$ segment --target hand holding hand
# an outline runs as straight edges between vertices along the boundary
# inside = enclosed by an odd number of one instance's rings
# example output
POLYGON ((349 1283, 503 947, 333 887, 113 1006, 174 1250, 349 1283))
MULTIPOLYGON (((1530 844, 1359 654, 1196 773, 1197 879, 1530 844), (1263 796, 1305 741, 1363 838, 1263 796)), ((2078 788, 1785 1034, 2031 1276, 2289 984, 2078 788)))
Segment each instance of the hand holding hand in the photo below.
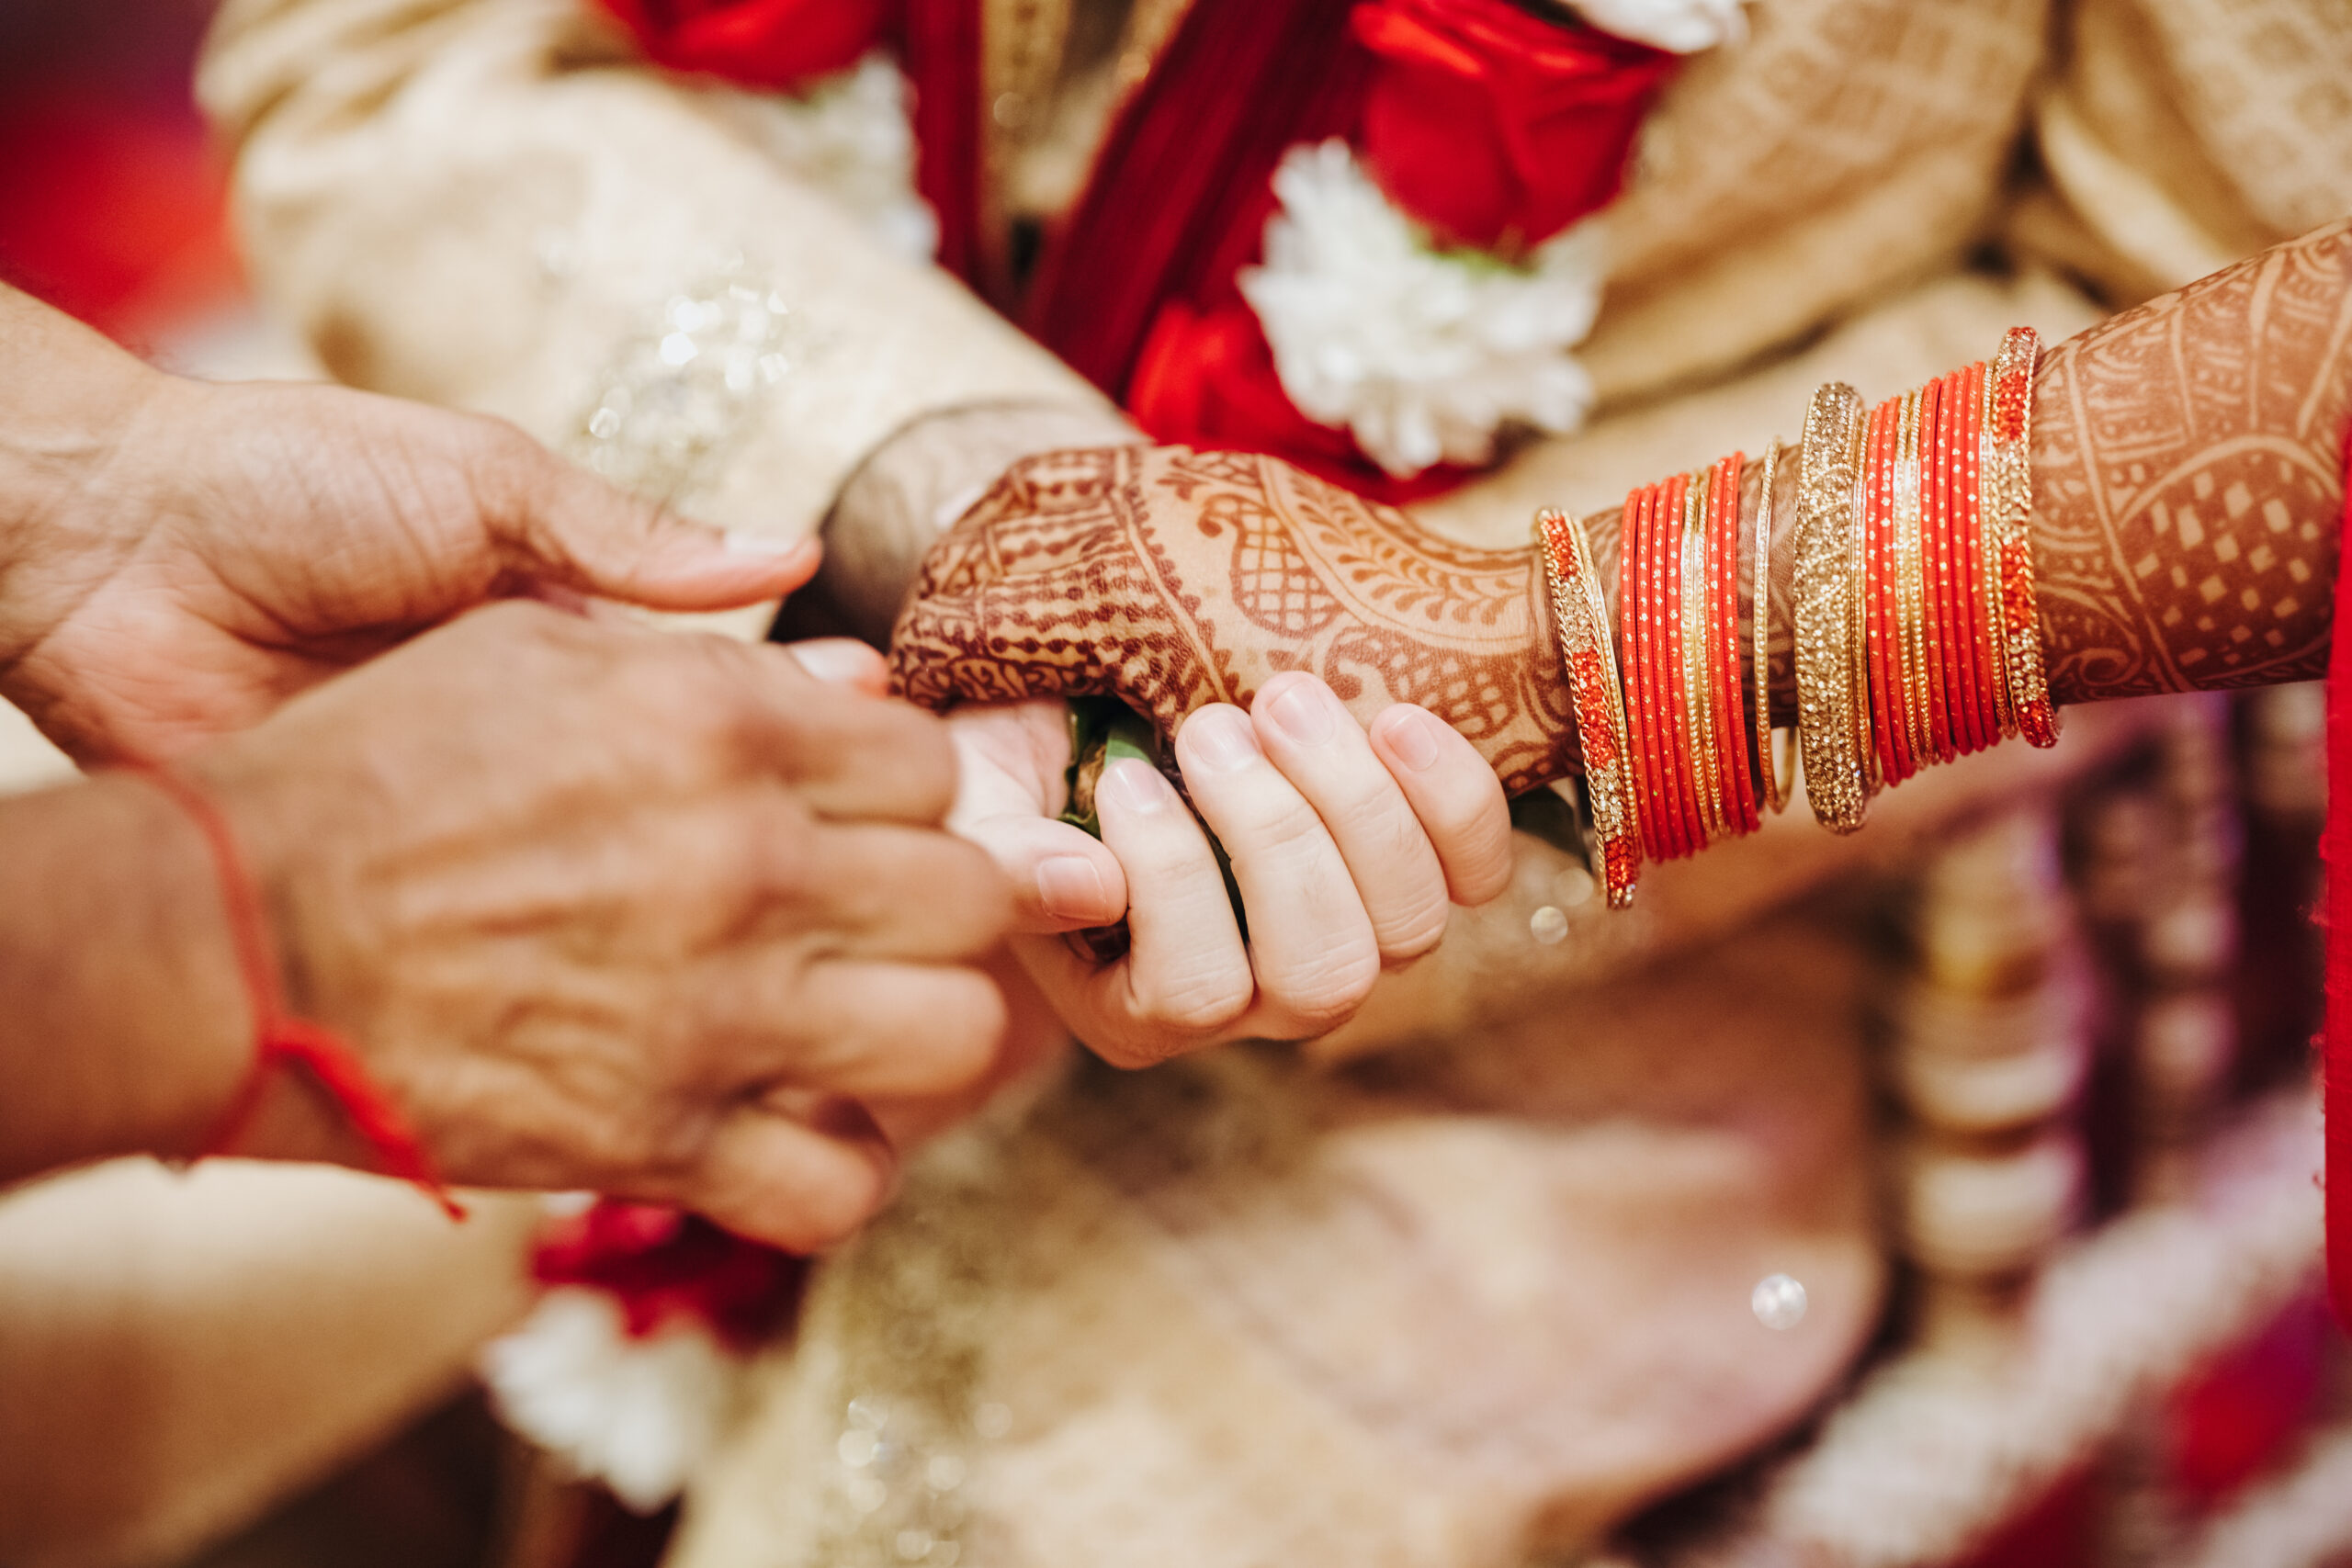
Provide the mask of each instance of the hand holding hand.
POLYGON ((1452 902, 1480 904, 1506 886, 1510 866, 1509 814, 1493 772, 1468 743, 1422 708, 1396 704, 1362 727, 1319 680, 1296 672, 1274 676, 1249 712, 1222 703, 1195 711, 1176 734, 1175 758, 1193 810, 1153 766, 1131 760, 1111 763, 1095 790, 1102 840, 1053 818, 1063 808, 1069 729, 1059 700, 958 708, 948 718, 963 763, 953 827, 988 850, 1016 890, 1017 955, 1078 1037, 1111 1061, 1134 1066, 1238 1038, 1311 1038, 1339 1025, 1362 1001, 1384 968, 1405 964, 1437 945, 1452 902), (1124 919, 1133 940, 1124 957, 1100 965, 1053 934, 1124 919), (1227 851, 1249 919, 1245 942, 1202 822, 1227 851))
MULTIPOLYGON (((291 1007, 349 1038, 451 1180, 469 1184, 595 1190, 692 1208, 741 1233, 800 1251, 831 1243, 862 1222, 886 1196, 895 1159, 862 1100, 956 1096, 991 1069, 1004 1017, 998 987, 973 965, 1001 940, 1009 909, 1001 881, 980 852, 936 829, 951 803, 956 767, 944 726, 908 706, 804 674, 788 650, 600 624, 537 605, 486 608, 298 699, 260 727, 207 749, 187 765, 227 811, 272 908, 291 1007)), ((274 1152, 289 1149, 281 1093, 274 1152)))

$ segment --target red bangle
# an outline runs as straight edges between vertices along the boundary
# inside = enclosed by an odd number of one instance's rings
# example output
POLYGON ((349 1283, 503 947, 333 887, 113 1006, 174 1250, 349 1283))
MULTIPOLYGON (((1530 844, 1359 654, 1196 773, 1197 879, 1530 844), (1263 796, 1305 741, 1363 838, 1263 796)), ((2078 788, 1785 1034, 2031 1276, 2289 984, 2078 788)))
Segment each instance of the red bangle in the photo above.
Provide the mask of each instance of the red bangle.
POLYGON ((1864 461, 1864 565, 1866 606, 1866 662, 1871 707, 1881 773, 1888 785, 1901 782, 1907 774, 1902 765, 1898 690, 1899 671, 1894 660, 1891 588, 1893 576, 1888 533, 1888 464, 1892 402, 1883 402, 1871 410, 1867 428, 1864 461))
POLYGON ((1948 580, 1941 551, 1942 534, 1935 502, 1935 441, 1940 416, 1942 382, 1929 381, 1918 396, 1913 470, 1910 479, 1913 505, 1917 510, 1921 595, 1919 644, 1924 656, 1919 671, 1928 760, 1948 763, 1955 754, 1951 739, 1954 725, 1942 607, 1948 580))
POLYGON ((1969 367, 1960 472, 1966 513, 1968 547, 1972 556, 1972 629, 1984 721, 1984 745, 1989 746, 2015 731, 2006 694, 2005 665, 1999 633, 1999 592, 1997 556, 1985 528, 1982 466, 1987 393, 1987 365, 1981 361, 1969 367))
POLYGON ((1943 648, 1943 706, 1952 721, 1948 761, 1976 750, 1969 714, 1975 702, 1975 686, 1969 682, 1969 615, 1953 592, 1959 582, 1959 538, 1952 529, 1952 433, 1959 428, 1959 399, 1966 389, 1966 376, 1954 372, 1936 382, 1936 444, 1918 454, 1928 468, 1934 504, 1928 519, 1936 533, 1936 616, 1943 648))
POLYGON ((1715 636, 1710 649, 1715 694, 1716 741, 1724 784, 1724 815, 1736 832, 1752 832, 1759 826, 1754 776, 1750 771, 1747 738, 1749 731, 1742 687, 1736 585, 1739 485, 1745 453, 1736 451, 1717 463, 1710 491, 1714 502, 1708 546, 1715 636))
POLYGON ((1949 599, 1955 675, 1960 699, 1959 749, 1965 754, 1980 750, 1987 744, 1984 692, 1974 615, 1973 522, 1967 513, 1962 446, 1968 432, 1969 375, 1964 367, 1946 377, 1938 465, 1941 487, 1939 507, 1950 573, 1949 599))
POLYGON ((224 1153, 243 1132, 257 1110, 271 1073, 282 1063, 300 1066, 327 1092, 382 1162, 385 1173, 414 1184, 435 1200, 453 1220, 466 1215, 439 1179, 424 1146, 399 1110, 369 1079, 356 1053, 336 1034, 320 1024, 288 1014, 284 1006, 275 961, 270 954, 260 903, 227 822, 209 797, 185 778, 157 764, 140 762, 130 765, 182 808, 202 832, 213 858, 229 930, 255 1024, 255 1059, 198 1157, 224 1153))
POLYGON ((1672 803, 1679 816, 1678 855, 1693 854, 1708 841, 1698 799, 1697 760, 1690 751, 1688 705, 1692 696, 1683 677, 1681 651, 1685 633, 1679 569, 1682 526, 1690 501, 1690 475, 1675 474, 1667 482, 1657 552, 1658 587, 1657 608, 1661 630, 1661 683, 1668 719, 1661 737, 1675 789, 1672 803))
POLYGON ((1660 784, 1650 707, 1650 685, 1645 673, 1649 640, 1644 589, 1643 553, 1646 516, 1655 487, 1643 487, 1629 493, 1621 514, 1620 559, 1620 619, 1623 631, 1623 671, 1628 706, 1628 737, 1634 767, 1634 804, 1637 825, 1646 854, 1652 859, 1663 859, 1658 807, 1660 784))

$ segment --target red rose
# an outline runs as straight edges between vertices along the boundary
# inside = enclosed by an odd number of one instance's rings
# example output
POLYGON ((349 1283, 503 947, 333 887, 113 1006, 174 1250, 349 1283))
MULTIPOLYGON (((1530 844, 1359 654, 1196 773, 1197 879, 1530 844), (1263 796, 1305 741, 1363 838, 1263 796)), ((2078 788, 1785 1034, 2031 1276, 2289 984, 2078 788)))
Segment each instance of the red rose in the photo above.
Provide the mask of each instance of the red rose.
POLYGON ((1501 0, 1369 0, 1351 14, 1354 34, 1377 58, 1364 109, 1360 148, 1367 170, 1391 199, 1445 243, 1484 250, 1525 248, 1543 242, 1613 198, 1620 189, 1634 133, 1678 59, 1673 54, 1561 21, 1546 21, 1501 0))
POLYGON ((602 6, 629 28, 650 61, 668 69, 717 75, 747 87, 788 90, 849 67, 881 40, 892 9, 890 0, 598 0, 602 6))

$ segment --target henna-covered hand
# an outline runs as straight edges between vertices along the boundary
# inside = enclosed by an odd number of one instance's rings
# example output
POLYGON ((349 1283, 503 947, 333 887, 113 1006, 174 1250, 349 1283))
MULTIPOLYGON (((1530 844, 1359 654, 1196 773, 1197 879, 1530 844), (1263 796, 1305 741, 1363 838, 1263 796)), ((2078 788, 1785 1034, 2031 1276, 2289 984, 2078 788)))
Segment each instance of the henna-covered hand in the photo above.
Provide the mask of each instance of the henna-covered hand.
POLYGON ((1576 751, 1567 691, 1549 646, 1549 620, 1532 550, 1471 550, 1437 538, 1400 512, 1360 499, 1270 457, 1168 447, 1129 446, 1046 455, 1021 461, 933 547, 892 641, 895 675, 907 695, 930 707, 1050 695, 1115 694, 1172 734, 1185 715, 1215 702, 1250 707, 1259 689, 1282 671, 1305 671, 1325 681, 1362 721, 1399 701, 1427 706, 1470 740, 1513 793, 1571 770, 1576 751))

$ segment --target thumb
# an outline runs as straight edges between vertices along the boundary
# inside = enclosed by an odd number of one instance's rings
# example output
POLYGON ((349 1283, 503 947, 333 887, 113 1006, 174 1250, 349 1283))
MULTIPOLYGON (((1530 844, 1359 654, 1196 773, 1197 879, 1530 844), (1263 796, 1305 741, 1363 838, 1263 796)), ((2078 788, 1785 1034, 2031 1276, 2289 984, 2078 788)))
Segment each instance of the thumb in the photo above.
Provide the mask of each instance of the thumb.
POLYGON ((505 572, 528 581, 563 585, 588 594, 667 611, 716 611, 781 598, 805 584, 815 573, 822 552, 815 539, 792 540, 749 530, 721 531, 623 491, 516 433, 516 444, 496 463, 497 481, 478 488, 486 500, 482 519, 505 572))

